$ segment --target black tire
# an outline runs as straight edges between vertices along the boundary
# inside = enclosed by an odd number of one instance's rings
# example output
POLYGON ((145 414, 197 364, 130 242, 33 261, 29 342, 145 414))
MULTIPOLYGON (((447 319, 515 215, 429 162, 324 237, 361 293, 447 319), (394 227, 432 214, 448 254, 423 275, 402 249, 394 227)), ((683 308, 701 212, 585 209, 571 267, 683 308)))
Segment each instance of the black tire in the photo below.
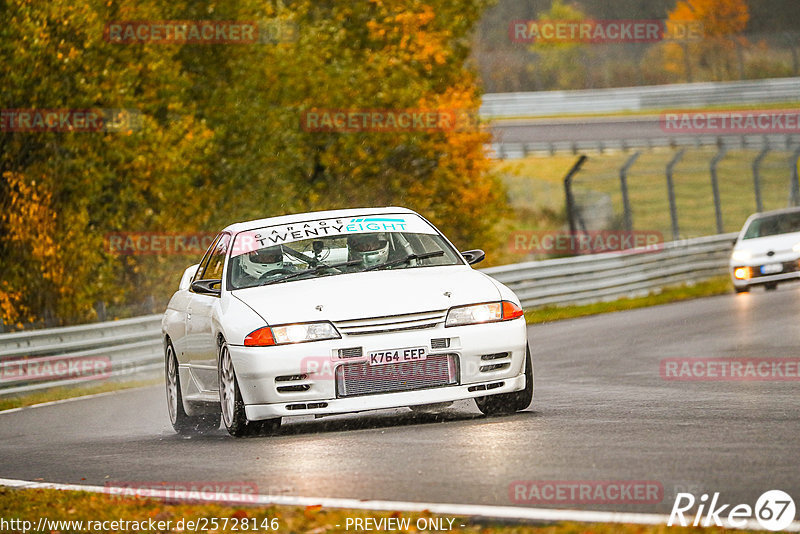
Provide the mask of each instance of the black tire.
POLYGON ((475 398, 476 405, 481 412, 487 416, 496 415, 509 414, 524 410, 530 405, 533 398, 533 369, 531 355, 529 345, 526 349, 525 372, 526 384, 524 389, 516 392, 493 395, 475 398))
POLYGON ((771 282, 773 283, 768 283, 764 285, 765 290, 767 291, 771 291, 777 289, 778 285, 778 283, 776 282, 771 282))
POLYGON ((218 362, 220 405, 223 424, 230 435, 236 437, 242 437, 258 435, 265 435, 275 432, 280 428, 281 418, 276 418, 258 421, 248 421, 246 415, 245 408, 227 344, 223 341, 220 346, 218 362))
POLYGON ((748 293, 749 291, 749 287, 735 287, 736 294, 737 293, 748 293))
POLYGON ((204 434, 218 429, 220 425, 220 414, 205 414, 198 416, 190 416, 184 411, 177 358, 171 341, 167 340, 165 351, 165 377, 168 413, 171 423, 175 431, 180 434, 204 434))

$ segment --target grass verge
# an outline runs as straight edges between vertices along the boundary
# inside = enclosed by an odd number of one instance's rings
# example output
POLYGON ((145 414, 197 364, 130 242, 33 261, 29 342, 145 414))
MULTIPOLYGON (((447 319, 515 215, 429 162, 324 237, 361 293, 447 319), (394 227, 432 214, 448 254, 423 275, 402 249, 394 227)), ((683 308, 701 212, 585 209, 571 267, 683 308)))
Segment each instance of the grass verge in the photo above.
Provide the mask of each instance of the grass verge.
POLYGON ((300 507, 278 506, 233 506, 218 504, 169 504, 159 500, 57 490, 0 488, 0 517, 30 522, 32 529, 36 529, 40 520, 82 522, 79 529, 75 522, 70 526, 48 524, 46 531, 71 532, 211 532, 217 533, 250 531, 321 534, 328 532, 343 532, 358 530, 375 530, 375 523, 368 529, 354 527, 354 520, 369 518, 373 521, 392 518, 394 525, 399 520, 402 528, 380 528, 384 532, 436 532, 435 524, 450 532, 479 533, 487 534, 508 533, 570 534, 577 533, 610 534, 724 533, 723 528, 687 528, 622 524, 595 524, 561 523, 541 526, 498 524, 488 520, 472 521, 464 518, 440 516, 429 513, 385 512, 323 508, 319 506, 300 507), (121 524, 122 521, 137 522, 137 525, 121 524), (116 529, 111 521, 119 522, 116 529))
POLYGON ((162 383, 162 379, 145 380, 124 382, 109 382, 83 387, 57 387, 30 393, 0 398, 0 411, 70 398, 107 392, 140 387, 154 385, 162 383))
POLYGON ((553 321, 645 307, 728 293, 733 291, 733 286, 727 275, 691 285, 669 286, 656 293, 641 297, 623 298, 614 301, 561 307, 551 306, 530 310, 525 313, 526 321, 530 324, 544 323, 553 321))

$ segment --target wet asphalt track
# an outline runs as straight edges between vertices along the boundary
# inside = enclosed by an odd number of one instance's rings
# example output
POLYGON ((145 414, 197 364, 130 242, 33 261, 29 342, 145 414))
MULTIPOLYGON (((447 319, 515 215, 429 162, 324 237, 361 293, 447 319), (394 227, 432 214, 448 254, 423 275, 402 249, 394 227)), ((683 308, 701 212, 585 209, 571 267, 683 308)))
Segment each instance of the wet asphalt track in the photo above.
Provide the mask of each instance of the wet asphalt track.
POLYGON ((800 382, 678 382, 661 380, 658 361, 671 357, 797 357, 800 344, 800 285, 789 285, 770 293, 759 290, 747 295, 731 295, 529 327, 536 375, 536 396, 529 410, 508 417, 484 418, 470 402, 458 403, 439 415, 415 414, 406 409, 286 422, 277 436, 233 440, 224 431, 189 439, 176 436, 168 425, 163 387, 152 387, 0 415, 0 478, 100 485, 109 482, 197 481, 255 482, 260 493, 385 500, 513 505, 508 486, 514 480, 654 480, 663 485, 665 496, 660 504, 563 504, 568 508, 669 513, 676 490, 721 492, 723 502, 753 504, 761 492, 778 487, 800 500, 800 382))

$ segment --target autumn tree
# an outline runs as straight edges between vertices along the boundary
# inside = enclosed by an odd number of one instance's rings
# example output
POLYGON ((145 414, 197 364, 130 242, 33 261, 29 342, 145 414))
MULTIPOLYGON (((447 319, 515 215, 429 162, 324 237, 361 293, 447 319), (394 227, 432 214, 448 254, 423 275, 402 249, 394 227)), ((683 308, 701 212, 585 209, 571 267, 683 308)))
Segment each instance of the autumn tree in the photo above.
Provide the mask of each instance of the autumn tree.
POLYGON ((711 80, 727 80, 735 77, 744 78, 743 49, 748 43, 741 34, 746 28, 749 18, 749 10, 746 0, 680 0, 669 14, 669 23, 677 29, 692 23, 697 23, 702 39, 680 38, 667 44, 663 51, 666 70, 674 72, 682 70, 687 81, 693 81, 695 69, 702 68, 709 70, 711 80))
POLYGON ((491 138, 476 119, 480 98, 474 73, 466 68, 470 31, 485 6, 484 0, 435 1, 363 0, 355 2, 283 2, 263 0, 178 0, 169 4, 152 0, 102 0, 31 2, 12 0, 0 15, 0 71, 5 81, 2 109, 111 108, 134 110, 140 118, 138 127, 115 131, 0 132, 0 187, 3 215, 0 219, 0 312, 6 322, 49 317, 55 324, 93 319, 96 300, 123 307, 152 294, 162 306, 174 288, 182 268, 198 259, 175 256, 119 256, 105 249, 104 236, 112 232, 212 232, 234 221, 308 210, 396 204, 420 210, 463 247, 493 247, 495 222, 503 215, 505 200, 501 182, 490 173, 485 147, 491 138), (229 20, 285 23, 297 33, 279 42, 228 44, 113 43, 102 37, 107 22, 134 20, 229 20), (451 109, 468 118, 467 127, 441 131, 375 132, 309 132, 300 127, 302 112, 315 109, 451 109))
MULTIPOLYGON (((0 131, 0 270, 3 274, 0 299, 5 323, 44 319, 50 324, 72 323, 95 318, 94 304, 98 301, 122 304, 139 301, 160 277, 159 266, 175 258, 121 258, 106 251, 103 238, 108 232, 168 228, 176 230, 195 228, 202 222, 197 205, 186 201, 186 191, 203 183, 205 152, 213 133, 196 120, 185 93, 186 82, 177 63, 160 46, 122 47, 103 40, 103 28, 113 9, 113 2, 31 2, 11 0, 0 14, 0 75, 5 82, 1 106, 4 110, 67 109, 125 109, 138 119, 118 131, 12 131, 7 127, 0 131), (175 112, 180 119, 166 120, 167 112, 175 112)), ((143 5, 143 18, 163 18, 158 9, 143 5)))
MULTIPOLYGON (((556 89, 571 89, 587 87, 590 83, 588 46, 578 41, 550 41, 539 39, 532 44, 531 49, 536 58, 531 66, 533 76, 540 79, 539 83, 546 87, 556 89)), ((549 10, 538 14, 538 21, 581 21, 586 20, 587 16, 577 5, 564 3, 564 0, 554 0, 549 10)))

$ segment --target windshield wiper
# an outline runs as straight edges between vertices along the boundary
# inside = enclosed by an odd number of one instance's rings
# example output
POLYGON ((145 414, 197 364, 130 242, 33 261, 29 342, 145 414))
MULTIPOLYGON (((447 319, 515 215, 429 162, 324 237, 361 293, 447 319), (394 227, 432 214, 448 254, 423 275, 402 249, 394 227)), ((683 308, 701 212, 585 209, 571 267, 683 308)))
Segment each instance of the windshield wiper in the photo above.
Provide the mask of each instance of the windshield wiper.
POLYGON ((305 275, 320 273, 326 270, 333 269, 360 264, 362 260, 358 259, 329 265, 322 263, 313 268, 304 270, 294 273, 288 274, 279 278, 258 285, 264 286, 286 281, 305 275))
POLYGON ((421 260, 444 255, 446 253, 442 250, 419 254, 413 253, 401 258, 379 265, 372 266, 362 270, 363 272, 382 269, 406 263, 412 260, 421 260))

